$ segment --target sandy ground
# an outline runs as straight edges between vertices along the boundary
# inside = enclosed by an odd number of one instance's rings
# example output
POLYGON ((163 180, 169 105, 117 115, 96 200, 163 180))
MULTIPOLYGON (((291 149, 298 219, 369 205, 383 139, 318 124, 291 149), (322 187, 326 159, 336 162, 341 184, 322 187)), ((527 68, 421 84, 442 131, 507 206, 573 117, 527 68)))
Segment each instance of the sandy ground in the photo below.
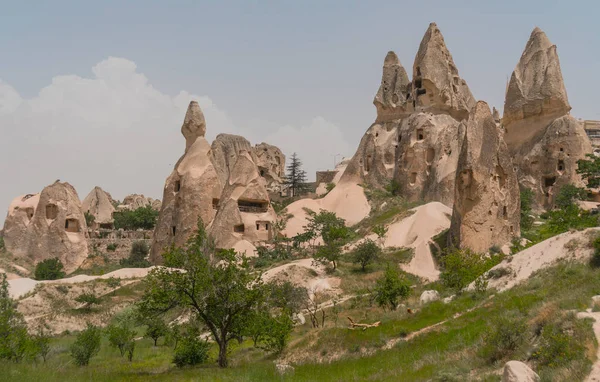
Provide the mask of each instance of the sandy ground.
POLYGON ((414 213, 408 217, 400 221, 390 225, 385 239, 385 246, 406 247, 414 249, 414 255, 409 264, 403 265, 402 269, 407 272, 431 281, 436 281, 439 277, 439 271, 436 267, 429 245, 432 238, 450 227, 450 220, 449 215, 453 212, 450 208, 439 202, 433 202, 411 209, 414 213))
POLYGON ((9 293, 12 298, 18 298, 32 291, 38 283, 59 284, 71 284, 85 282, 97 279, 107 279, 112 277, 120 279, 143 278, 155 267, 150 267, 148 268, 124 268, 99 276, 79 275, 67 278, 56 280, 38 281, 28 278, 21 278, 9 280, 9 293))
MULTIPOLYGON (((600 312, 592 312, 592 309, 589 309, 585 312, 580 312, 576 315, 580 318, 592 318, 594 321, 593 326, 593 330, 595 334, 597 340, 600 344, 600 312)), ((593 365, 591 372, 585 380, 587 382, 595 382, 600 381, 600 347, 598 347, 597 352, 597 358, 593 365)))
POLYGON ((521 282, 528 279, 535 271, 551 266, 559 260, 564 259, 574 259, 578 260, 590 257, 593 251, 588 245, 590 239, 590 235, 596 232, 600 232, 599 228, 591 228, 583 231, 567 232, 548 239, 507 258, 492 269, 506 268, 510 270, 512 274, 495 279, 489 279, 488 288, 495 288, 500 291, 509 289, 521 282))
POLYGON ((364 193, 363 188, 354 182, 344 181, 343 183, 339 183, 331 192, 321 199, 301 199, 289 205, 287 210, 293 217, 288 220, 286 228, 283 232, 289 237, 293 237, 297 234, 304 232, 304 227, 307 223, 307 215, 304 209, 307 208, 316 212, 323 210, 334 212, 340 217, 346 220, 347 225, 354 225, 369 215, 370 210, 370 206, 364 193))
POLYGON ((263 281, 268 282, 275 280, 288 281, 297 286, 302 286, 308 289, 309 293, 319 292, 334 291, 338 289, 341 281, 339 277, 330 277, 326 274, 325 269, 322 265, 314 263, 313 259, 309 258, 295 261, 267 270, 263 275, 263 281))

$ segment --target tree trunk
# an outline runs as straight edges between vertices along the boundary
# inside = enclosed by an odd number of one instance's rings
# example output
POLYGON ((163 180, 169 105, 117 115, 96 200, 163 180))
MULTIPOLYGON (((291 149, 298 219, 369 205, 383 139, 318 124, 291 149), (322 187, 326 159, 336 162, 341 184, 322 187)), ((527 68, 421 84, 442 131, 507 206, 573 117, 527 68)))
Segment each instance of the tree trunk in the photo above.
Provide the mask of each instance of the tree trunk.
POLYGON ((158 338, 154 338, 154 346, 156 347, 157 346, 157 342, 158 338))
POLYGON ((228 366, 227 353, 227 340, 223 340, 219 342, 219 347, 218 364, 221 368, 225 368, 228 366))

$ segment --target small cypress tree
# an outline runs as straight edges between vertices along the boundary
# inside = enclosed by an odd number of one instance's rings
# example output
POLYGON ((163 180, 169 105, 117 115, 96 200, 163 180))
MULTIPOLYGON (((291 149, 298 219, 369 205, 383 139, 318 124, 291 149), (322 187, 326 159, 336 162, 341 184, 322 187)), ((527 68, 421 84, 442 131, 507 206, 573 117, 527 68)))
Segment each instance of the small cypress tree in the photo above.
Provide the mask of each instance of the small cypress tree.
POLYGON ((307 188, 307 177, 306 173, 302 168, 302 163, 295 152, 294 152, 290 158, 290 162, 287 167, 287 171, 286 180, 285 184, 289 187, 290 193, 292 197, 296 196, 301 195, 306 192, 307 188))

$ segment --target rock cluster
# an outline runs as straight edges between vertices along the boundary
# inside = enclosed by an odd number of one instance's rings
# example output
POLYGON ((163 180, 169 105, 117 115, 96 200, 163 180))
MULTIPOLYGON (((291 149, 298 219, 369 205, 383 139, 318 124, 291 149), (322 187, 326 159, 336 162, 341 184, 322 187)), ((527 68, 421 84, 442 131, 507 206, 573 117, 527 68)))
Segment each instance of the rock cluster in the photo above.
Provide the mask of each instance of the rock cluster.
POLYGON ((77 269, 88 255, 88 250, 86 234, 87 228, 82 206, 76 191, 69 183, 58 181, 44 188, 41 193, 24 195, 14 199, 9 208, 4 227, 4 239, 7 250, 17 257, 27 257, 37 263, 46 259, 57 257, 61 260, 67 272, 77 269))
POLYGON ((535 28, 531 34, 524 51, 511 77, 506 94, 502 123, 506 130, 505 139, 517 168, 520 185, 534 190, 537 207, 550 208, 554 206, 554 198, 562 185, 570 184, 583 185, 581 179, 576 172, 578 160, 584 158, 586 153, 592 153, 591 144, 580 122, 568 114, 571 108, 568 100, 556 48, 541 29, 535 28))
POLYGON ((109 193, 104 191, 101 187, 95 186, 82 202, 82 206, 84 213, 90 214, 94 218, 90 228, 94 229, 99 228, 113 228, 113 213, 115 210, 114 204, 115 202, 109 193))
POLYGON ((520 198, 516 171, 512 163, 508 149, 503 139, 504 132, 496 123, 489 106, 480 100, 472 111, 467 123, 456 171, 455 194, 450 231, 450 244, 463 248, 468 248, 476 252, 483 253, 493 246, 502 246, 513 238, 519 236, 520 212, 520 198))
POLYGON ((117 210, 135 210, 139 208, 146 207, 150 206, 153 209, 159 211, 161 208, 161 201, 158 199, 154 199, 150 197, 146 197, 142 194, 130 194, 123 199, 122 203, 117 206, 117 210))

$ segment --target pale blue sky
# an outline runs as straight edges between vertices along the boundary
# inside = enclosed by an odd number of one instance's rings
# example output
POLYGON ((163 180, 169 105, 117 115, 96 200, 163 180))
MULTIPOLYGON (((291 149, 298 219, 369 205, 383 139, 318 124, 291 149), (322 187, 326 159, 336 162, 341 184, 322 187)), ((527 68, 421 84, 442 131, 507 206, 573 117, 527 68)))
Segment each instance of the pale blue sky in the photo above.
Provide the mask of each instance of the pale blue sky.
POLYGON ((0 212, 16 195, 37 191, 58 177, 75 185, 82 199, 96 183, 120 198, 133 191, 161 198, 163 181, 184 148, 178 131, 183 118, 180 105, 188 103, 188 93, 176 98, 182 90, 205 98, 217 111, 207 111, 208 134, 231 131, 249 137, 254 143, 271 137, 289 154, 296 150, 306 158, 308 170, 331 167, 332 154, 352 155, 359 140, 376 115, 371 101, 380 83, 382 62, 388 50, 394 50, 409 73, 421 38, 430 22, 438 23, 459 70, 477 99, 482 99, 501 110, 506 82, 517 62, 534 25, 542 28, 557 47, 574 117, 600 119, 599 97, 600 37, 597 21, 600 5, 597 1, 376 1, 321 1, 69 1, 35 2, 0 1, 0 83, 13 90, 0 93, 0 133, 0 177, 14 180, 0 189, 0 212), (150 103, 138 104, 128 78, 141 73, 148 79, 143 91, 156 90, 171 106, 162 109, 150 103), (324 141, 342 136, 343 143, 320 146, 301 142, 293 136, 314 134, 319 128, 333 131, 324 141), (111 56, 135 62, 137 70, 121 62, 108 62, 102 84, 87 82, 103 78, 91 69, 111 56), (72 75, 66 87, 55 76, 72 75), (118 88, 128 92, 129 102, 122 102, 118 88), (130 156, 118 156, 124 148, 133 152, 130 156), (100 94, 110 81, 111 92, 100 94), (75 150, 73 146, 97 145, 75 150), (164 146, 164 155, 155 155, 164 146), (154 122, 161 124, 144 130, 154 122), (46 95, 39 90, 49 87, 46 95))

